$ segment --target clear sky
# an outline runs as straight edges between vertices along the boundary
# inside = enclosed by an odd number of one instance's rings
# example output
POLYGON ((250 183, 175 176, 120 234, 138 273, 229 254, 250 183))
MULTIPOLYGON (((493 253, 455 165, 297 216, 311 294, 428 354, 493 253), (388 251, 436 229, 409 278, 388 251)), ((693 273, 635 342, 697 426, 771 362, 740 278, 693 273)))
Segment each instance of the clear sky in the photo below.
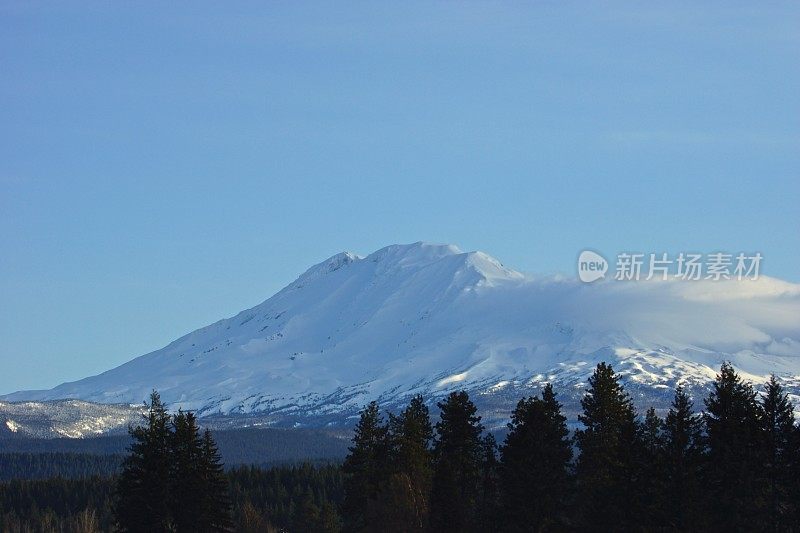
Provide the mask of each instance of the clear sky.
POLYGON ((763 273, 800 283, 800 5, 796 2, 610 3, 590 2, 324 2, 190 2, 2 2, 0 10, 0 392, 47 387, 98 372, 155 349, 192 330, 261 302, 312 264, 344 249, 366 254, 387 244, 426 240, 486 251, 514 269, 538 273, 573 272, 577 254, 587 246, 604 252, 761 251, 763 273))

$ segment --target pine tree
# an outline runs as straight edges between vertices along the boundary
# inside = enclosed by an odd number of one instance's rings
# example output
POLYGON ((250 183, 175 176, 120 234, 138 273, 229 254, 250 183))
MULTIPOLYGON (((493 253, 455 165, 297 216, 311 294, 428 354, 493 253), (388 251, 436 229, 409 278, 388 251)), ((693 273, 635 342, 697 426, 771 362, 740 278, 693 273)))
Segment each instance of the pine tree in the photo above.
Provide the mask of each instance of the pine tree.
POLYGON ((203 434, 200 456, 200 468, 204 487, 203 496, 205 500, 201 517, 201 531, 230 531, 234 528, 231 513, 230 489, 218 449, 210 430, 206 429, 203 434))
POLYGON ((693 403, 682 387, 676 388, 673 401, 664 423, 664 508, 666 521, 670 526, 679 531, 698 529, 702 524, 700 475, 703 462, 702 418, 693 412, 693 403))
POLYGON ((436 438, 433 449, 435 462, 431 502, 430 524, 435 531, 473 531, 478 527, 479 521, 476 507, 481 494, 482 446, 481 436, 483 429, 475 405, 471 402, 467 393, 462 391, 449 394, 445 400, 437 404, 441 411, 440 420, 436 425, 436 438))
POLYGON ((149 404, 145 404, 148 413, 144 417, 145 425, 129 429, 133 442, 130 448, 130 455, 123 461, 123 469, 118 481, 115 497, 114 512, 115 520, 119 530, 128 532, 157 533, 171 530, 172 526, 169 505, 169 484, 171 436, 169 423, 170 418, 157 392, 153 390, 149 404))
POLYGON ((708 452, 706 485, 710 493, 712 518, 715 526, 725 530, 742 529, 759 529, 763 524, 766 488, 762 469, 762 456, 763 448, 760 441, 761 409, 756 399, 756 393, 750 384, 743 382, 729 363, 724 363, 705 402, 706 406, 705 418, 708 452))
POLYGON ((667 503, 664 499, 664 447, 663 422, 657 415, 654 408, 650 407, 646 412, 644 420, 639 426, 638 430, 637 447, 631 451, 635 455, 634 478, 636 500, 631 506, 637 526, 647 529, 655 529, 665 522, 665 508, 667 503))
POLYGON ((342 467, 343 473, 347 476, 345 482, 345 496, 343 504, 344 529, 351 532, 376 531, 380 528, 370 517, 375 511, 378 501, 378 495, 387 478, 389 444, 388 443, 388 428, 383 422, 377 403, 373 401, 362 410, 354 435, 352 445, 342 467))
POLYGON ((196 419, 193 413, 180 411, 173 417, 172 423, 174 428, 171 445, 170 492, 171 511, 175 528, 179 532, 189 532, 200 531, 206 502, 206 493, 201 461, 202 444, 196 419))
POLYGON ((481 440, 481 494, 477 505, 480 527, 480 531, 497 531, 500 498, 499 489, 499 464, 497 456, 498 448, 494 435, 488 432, 481 440))
POLYGON ((794 504, 790 518, 795 524, 800 524, 800 424, 794 428, 792 439, 792 444, 794 452, 794 459, 789 466, 789 476, 793 481, 790 486, 789 495, 794 504))
POLYGON ((432 456, 429 448, 433 435, 428 409, 421 396, 415 396, 406 408, 397 416, 390 415, 389 425, 390 463, 390 481, 381 493, 383 518, 375 517, 380 521, 393 524, 390 530, 407 531, 422 530, 427 527, 432 476, 432 456))
POLYGON ((580 500, 586 524, 597 529, 616 529, 625 528, 636 514, 631 512, 631 503, 636 501, 635 470, 635 456, 631 453, 637 445, 637 431, 636 414, 630 397, 624 390, 611 366, 601 362, 589 380, 589 387, 581 403, 584 413, 578 417, 584 428, 576 431, 576 440, 581 452, 577 464, 577 478, 580 500))
POLYGON ((430 486, 432 471, 430 451, 429 447, 433 438, 433 432, 428 409, 422 397, 417 394, 411 401, 405 410, 401 412, 399 416, 391 416, 390 421, 391 439, 392 443, 394 463, 397 469, 412 474, 413 478, 418 478, 418 483, 424 491, 430 486))
POLYGON ((773 531, 782 531, 787 528, 796 512, 797 503, 792 496, 792 486, 799 482, 792 477, 793 463, 798 461, 800 451, 796 446, 794 420, 794 406, 773 374, 766 384, 761 404, 763 413, 762 426, 764 453, 764 472, 767 484, 767 500, 768 510, 766 516, 766 521, 773 531))
POLYGON ((547 384, 543 390, 541 399, 533 397, 520 400, 511 415, 511 421, 508 425, 509 430, 501 450, 501 514, 504 531, 535 531, 559 524, 562 520, 562 514, 570 486, 569 464, 572 457, 572 450, 565 418, 561 413, 561 406, 557 401, 551 385, 547 384))
POLYGON ((323 504, 320 511, 320 519, 318 531, 320 533, 338 533, 341 529, 341 520, 335 507, 331 502, 326 500, 323 504))
POLYGON ((319 507, 315 504, 313 496, 310 489, 306 489, 305 493, 298 509, 292 521, 294 531, 305 532, 315 532, 320 531, 321 519, 319 507))

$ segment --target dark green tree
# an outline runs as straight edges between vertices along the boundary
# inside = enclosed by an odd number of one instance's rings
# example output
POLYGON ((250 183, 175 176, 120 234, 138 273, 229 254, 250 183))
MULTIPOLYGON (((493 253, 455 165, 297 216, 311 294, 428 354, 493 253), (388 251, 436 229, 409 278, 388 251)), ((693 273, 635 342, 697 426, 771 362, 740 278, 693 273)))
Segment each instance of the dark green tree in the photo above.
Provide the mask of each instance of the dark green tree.
POLYGON ((232 530, 231 508, 227 482, 216 446, 209 430, 201 439, 195 414, 180 411, 171 419, 158 394, 154 391, 147 407, 146 424, 130 430, 134 441, 130 448, 130 455, 123 461, 123 470, 117 483, 114 508, 115 521, 120 531, 149 531, 208 532, 232 530))
POLYGON ((307 489, 295 514, 293 521, 293 529, 300 532, 316 532, 321 530, 321 511, 314 501, 314 499, 310 489, 307 489))
POLYGON ((181 532, 205 532, 228 531, 232 529, 231 508, 228 484, 217 448, 210 431, 206 429, 202 437, 194 413, 179 411, 173 418, 173 429, 171 456, 171 508, 175 531, 181 532))
POLYGON ((203 493, 204 503, 201 518, 201 531, 233 531, 233 522, 231 513, 232 507, 230 496, 230 489, 218 449, 210 430, 206 429, 203 434, 200 455, 200 461, 202 480, 204 489, 203 493))
POLYGON ((170 427, 170 417, 157 392, 153 390, 149 404, 145 404, 147 412, 144 416, 144 424, 129 430, 133 441, 130 447, 130 453, 123 462, 123 469, 117 484, 114 505, 114 516, 119 531, 133 532, 154 533, 172 530, 172 523, 169 503, 170 499, 170 455, 172 441, 170 427))
POLYGON ((631 509, 634 514, 634 519, 638 526, 649 530, 656 529, 665 522, 665 508, 667 504, 664 498, 664 445, 663 422, 657 415, 654 408, 650 407, 646 412, 644 420, 639 426, 637 444, 631 452, 635 457, 634 473, 635 493, 636 499, 631 502, 631 509))
POLYGON ((623 529, 631 525, 631 521, 638 514, 630 507, 636 500, 635 468, 636 464, 634 451, 637 445, 637 431, 636 414, 630 397, 624 390, 611 366, 602 361, 589 379, 589 386, 581 403, 584 413, 578 416, 583 428, 576 431, 576 439, 580 452, 577 464, 577 480, 583 518, 586 525, 598 530, 623 529))
POLYGON ((498 523, 500 499, 499 476, 500 465, 498 459, 498 448, 494 434, 488 433, 481 439, 481 462, 481 492, 477 506, 480 525, 479 530, 489 532, 498 530, 498 523))
POLYGON ((800 523, 800 425, 795 426, 792 441, 795 452, 794 459, 791 463, 789 470, 791 478, 793 482, 790 488, 789 493, 794 503, 791 516, 795 523, 800 523))
POLYGON ((190 412, 186 413, 179 410, 172 420, 173 430, 171 442, 170 471, 170 507, 175 529, 179 532, 186 532, 201 531, 205 507, 209 503, 206 499, 206 489, 202 461, 202 441, 200 437, 195 415, 190 412))
POLYGON ((703 463, 703 450, 702 417, 693 413, 693 402, 681 386, 676 388, 673 401, 664 423, 664 478, 663 497, 666 522, 675 530, 686 531, 699 528, 703 524, 701 479, 703 463))
POLYGON ((477 410, 465 391, 450 393, 445 400, 436 404, 441 409, 440 420, 436 425, 436 437, 433 449, 435 462, 431 502, 430 524, 435 531, 475 531, 480 524, 477 506, 481 493, 481 481, 483 454, 481 417, 476 414, 477 410))
POLYGON ((563 513, 570 485, 570 463, 572 456, 572 449, 565 418, 561 412, 561 406, 557 401, 551 385, 547 384, 542 392, 542 398, 532 397, 520 400, 511 415, 511 421, 508 425, 509 430, 501 450, 500 484, 501 488, 501 517, 503 529, 509 531, 536 531, 563 524, 563 513))
POLYGON ((388 428, 383 422, 377 403, 373 401, 362 410, 359 421, 355 429, 352 445, 342 467, 345 476, 345 495, 343 506, 344 527, 346 531, 356 532, 367 531, 378 531, 380 527, 373 518, 379 505, 379 495, 388 477, 388 459, 389 449, 388 428))
POLYGON ((795 467, 794 463, 800 460, 800 454, 795 437, 794 416, 794 407, 774 374, 765 385, 765 390, 761 402, 763 415, 762 422, 764 473, 767 484, 767 502, 768 508, 766 519, 772 531, 784 531, 792 524, 797 511, 797 503, 792 494, 794 486, 800 483, 792 474, 795 467))
POLYGON ((706 406, 705 419, 708 452, 706 485, 710 498, 711 520, 722 530, 760 529, 764 525, 766 490, 762 456, 763 450, 760 433, 762 422, 762 410, 756 399, 756 393, 750 384, 742 381, 729 363, 724 363, 705 402, 706 406))
POLYGON ((433 433, 428 409, 421 396, 415 396, 406 408, 398 416, 390 415, 389 426, 389 437, 391 462, 388 482, 381 493, 383 522, 391 525, 390 530, 405 531, 424 530, 428 523, 430 493, 432 481, 432 458, 430 449, 433 433))
POLYGON ((317 531, 320 533, 339 533, 341 529, 341 519, 334 504, 326 500, 322 505, 320 511, 320 522, 317 531))

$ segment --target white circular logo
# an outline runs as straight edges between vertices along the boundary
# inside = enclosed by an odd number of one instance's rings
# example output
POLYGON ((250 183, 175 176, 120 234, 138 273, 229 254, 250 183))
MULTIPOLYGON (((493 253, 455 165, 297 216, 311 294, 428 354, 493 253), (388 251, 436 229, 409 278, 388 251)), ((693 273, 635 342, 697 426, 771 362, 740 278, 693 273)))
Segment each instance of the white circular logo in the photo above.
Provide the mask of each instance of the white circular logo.
POLYGON ((588 250, 583 250, 578 257, 578 273, 579 279, 583 282, 589 283, 605 277, 608 267, 608 263, 605 258, 595 252, 588 250))

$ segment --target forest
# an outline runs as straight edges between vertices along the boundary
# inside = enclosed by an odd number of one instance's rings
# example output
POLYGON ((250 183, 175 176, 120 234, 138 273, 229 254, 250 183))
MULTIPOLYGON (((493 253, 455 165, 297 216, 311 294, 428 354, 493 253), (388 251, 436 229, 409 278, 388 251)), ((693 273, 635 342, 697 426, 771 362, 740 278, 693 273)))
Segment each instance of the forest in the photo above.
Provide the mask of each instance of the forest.
MULTIPOLYGON (((112 435, 108 436, 80 438, 0 438, 0 482, 14 477, 38 479, 60 475, 64 477, 82 477, 88 473, 100 475, 111 475, 119 472, 121 461, 132 443, 131 435, 112 435), (16 465, 27 460, 36 465, 36 472, 20 471, 16 465), (113 458, 105 457, 109 455, 117 456, 113 458)), ((214 430, 214 438, 227 467, 246 465, 274 466, 302 462, 340 462, 346 456, 350 436, 348 430, 289 428, 243 428, 214 430)))
POLYGON ((729 364, 724 364, 699 408, 682 388, 676 388, 670 410, 661 419, 652 408, 640 415, 612 366, 600 363, 588 381, 577 431, 570 432, 554 387, 547 385, 537 395, 521 399, 513 410, 502 443, 483 427, 478 411, 466 392, 453 392, 435 404, 438 414, 432 417, 427 400, 417 395, 397 413, 384 413, 374 401, 362 410, 346 457, 342 463, 224 467, 213 433, 201 430, 192 413, 169 414, 154 392, 144 424, 131 430, 131 442, 125 456, 106 456, 115 467, 78 455, 69 473, 45 479, 33 479, 45 464, 67 464, 68 458, 17 452, 0 455, 0 469, 8 480, 0 483, 0 530, 9 532, 178 531, 441 532, 576 531, 799 531, 800 513, 800 430, 795 424, 794 407, 775 376, 758 388, 743 380, 729 364))

